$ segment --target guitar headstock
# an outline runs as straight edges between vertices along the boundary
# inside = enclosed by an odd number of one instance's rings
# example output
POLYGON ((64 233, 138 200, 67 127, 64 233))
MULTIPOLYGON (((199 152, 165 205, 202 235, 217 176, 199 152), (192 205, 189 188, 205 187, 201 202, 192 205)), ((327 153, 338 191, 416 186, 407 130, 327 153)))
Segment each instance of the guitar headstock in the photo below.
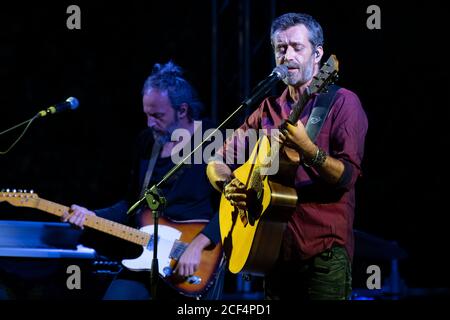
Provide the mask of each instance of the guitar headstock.
POLYGON ((331 55, 325 64, 324 63, 317 75, 314 76, 309 86, 309 94, 318 93, 325 91, 329 84, 330 84, 337 80, 338 73, 339 69, 339 63, 335 55, 331 55))
POLYGON ((32 207, 32 208, 36 207, 39 199, 39 196, 31 190, 29 193, 27 190, 5 189, 0 190, 0 202, 6 201, 7 202, 14 206, 25 207, 32 207))

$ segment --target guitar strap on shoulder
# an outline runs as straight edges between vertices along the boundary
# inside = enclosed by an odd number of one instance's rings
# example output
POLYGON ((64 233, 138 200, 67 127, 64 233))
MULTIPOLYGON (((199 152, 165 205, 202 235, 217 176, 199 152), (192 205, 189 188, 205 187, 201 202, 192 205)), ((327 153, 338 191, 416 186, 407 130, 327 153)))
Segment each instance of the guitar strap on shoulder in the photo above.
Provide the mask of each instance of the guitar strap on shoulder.
POLYGON ((328 87, 328 91, 319 95, 315 104, 312 110, 309 118, 305 127, 307 133, 311 140, 314 142, 317 136, 321 129, 329 111, 334 97, 336 93, 341 87, 333 84, 328 87))
POLYGON ((149 161, 148 166, 142 187, 141 189, 140 196, 141 197, 143 196, 147 188, 149 183, 157 160, 162 146, 156 141, 155 141, 153 145, 151 155, 149 161))

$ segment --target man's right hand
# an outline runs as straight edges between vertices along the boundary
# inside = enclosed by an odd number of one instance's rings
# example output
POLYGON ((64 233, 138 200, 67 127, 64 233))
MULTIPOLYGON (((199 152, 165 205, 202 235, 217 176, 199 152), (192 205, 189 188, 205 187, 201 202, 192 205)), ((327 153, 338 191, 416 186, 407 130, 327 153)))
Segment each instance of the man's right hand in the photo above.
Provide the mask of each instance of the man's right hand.
POLYGON ((223 193, 226 199, 229 200, 232 205, 244 210, 247 209, 248 205, 247 203, 248 199, 248 190, 247 190, 245 185, 236 178, 235 178, 226 184, 224 188, 223 193))
POLYGON ((95 215, 95 213, 83 207, 76 205, 72 205, 69 211, 65 211, 63 214, 62 219, 63 222, 68 222, 79 227, 83 229, 85 219, 87 215, 95 215))

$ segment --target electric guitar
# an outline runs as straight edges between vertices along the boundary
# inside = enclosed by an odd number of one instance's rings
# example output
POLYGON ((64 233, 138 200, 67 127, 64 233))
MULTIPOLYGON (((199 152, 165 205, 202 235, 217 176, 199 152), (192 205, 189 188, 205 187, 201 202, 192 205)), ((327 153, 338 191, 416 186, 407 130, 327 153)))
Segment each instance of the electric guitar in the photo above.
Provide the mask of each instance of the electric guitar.
MULTIPOLYGON (((192 297, 200 297, 211 285, 215 277, 222 257, 220 244, 214 247, 216 248, 203 250, 199 267, 193 275, 186 277, 182 277, 173 273, 176 263, 188 245, 200 232, 206 224, 207 220, 194 220, 179 222, 160 217, 158 221, 158 248, 157 253, 159 274, 164 281, 182 294, 192 297)), ((143 247, 143 252, 137 259, 122 259, 122 264, 131 271, 150 271, 153 257, 153 219, 151 213, 143 212, 149 224, 138 230, 122 224, 93 215, 87 215, 84 222, 84 226, 97 230, 143 247)), ((34 208, 62 218, 64 212, 69 211, 69 207, 64 206, 41 198, 35 193, 29 192, 17 192, 0 191, 0 202, 5 201, 15 206, 34 208)))
MULTIPOLYGON (((275 157, 280 157, 280 171, 286 171, 281 162, 279 144, 274 144, 271 149, 270 141, 267 136, 263 136, 257 142, 248 161, 234 171, 234 176, 245 185, 251 196, 247 210, 235 207, 222 195, 220 205, 219 217, 222 242, 225 255, 228 260, 228 268, 233 273, 243 272, 258 275, 265 275, 274 264, 278 256, 284 231, 289 217, 295 209, 297 202, 297 193, 293 186, 295 170, 291 172, 288 178, 277 175, 273 176, 265 174, 267 168, 275 157), (290 181, 289 187, 285 185, 290 181)), ((294 106, 288 120, 292 124, 296 124, 305 105, 314 93, 322 93, 337 75, 338 67, 338 62, 335 56, 331 55, 307 88, 306 92, 294 106)), ((287 148, 283 148, 282 158, 292 160, 296 157, 291 157, 287 148)), ((298 163, 291 162, 287 167, 298 168, 298 163)), ((298 153, 294 152, 297 156, 298 162, 298 153)))

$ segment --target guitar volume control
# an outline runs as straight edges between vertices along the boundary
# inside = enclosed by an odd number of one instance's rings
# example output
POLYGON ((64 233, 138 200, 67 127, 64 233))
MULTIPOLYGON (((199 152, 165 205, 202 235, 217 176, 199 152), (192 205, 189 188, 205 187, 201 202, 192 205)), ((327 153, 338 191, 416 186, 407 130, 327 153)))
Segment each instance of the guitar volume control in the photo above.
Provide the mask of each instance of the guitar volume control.
POLYGON ((164 267, 163 270, 164 276, 167 277, 172 275, 172 270, 173 272, 172 268, 168 267, 164 267))
POLYGON ((197 276, 190 276, 186 278, 186 281, 191 284, 200 284, 202 281, 201 277, 197 276))

